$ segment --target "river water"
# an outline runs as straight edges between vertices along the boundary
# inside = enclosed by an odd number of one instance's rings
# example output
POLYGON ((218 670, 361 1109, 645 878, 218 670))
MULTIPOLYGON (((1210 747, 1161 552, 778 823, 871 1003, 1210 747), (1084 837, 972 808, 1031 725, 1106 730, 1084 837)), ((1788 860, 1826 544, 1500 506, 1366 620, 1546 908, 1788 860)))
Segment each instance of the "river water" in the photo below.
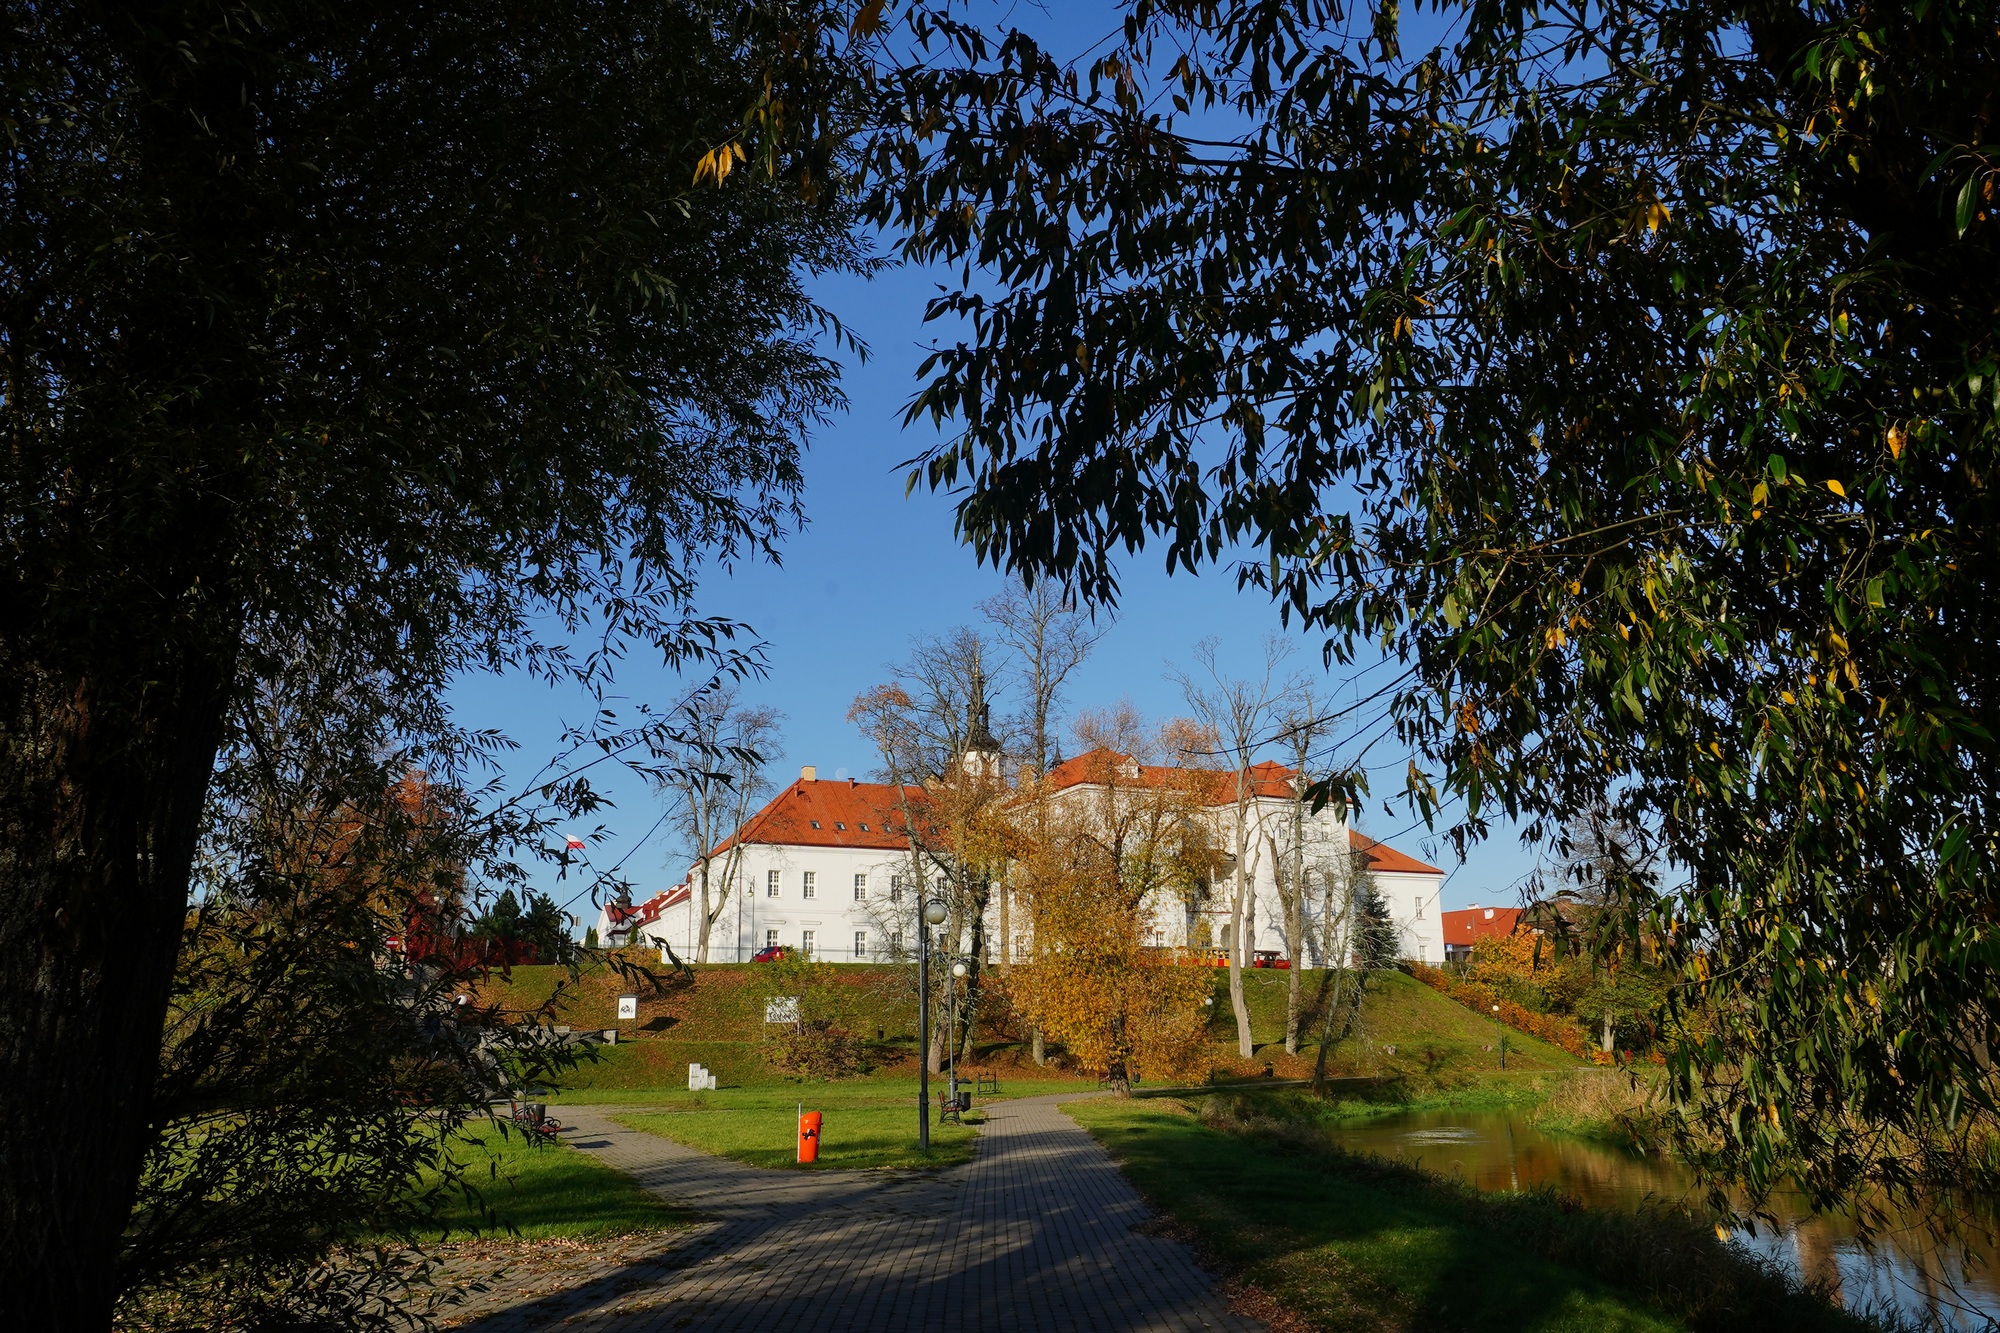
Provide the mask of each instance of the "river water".
MULTIPOLYGON (((1504 1113, 1424 1112, 1333 1126, 1333 1141, 1350 1149, 1405 1160, 1487 1190, 1507 1192, 1551 1188, 1592 1207, 1630 1209, 1650 1200, 1673 1202, 1691 1195, 1689 1176, 1672 1163, 1634 1155, 1606 1145, 1543 1134, 1521 1116, 1504 1113)), ((1833 1286, 1852 1309, 1890 1307, 1952 1330, 2000 1329, 2000 1240, 1996 1240, 1991 1210, 1986 1212, 1983 1235, 1963 1245, 1940 1245, 1914 1222, 1892 1229, 1864 1245, 1849 1218, 1810 1215, 1798 1198, 1780 1196, 1770 1203, 1782 1226, 1737 1232, 1737 1242, 1833 1286)))

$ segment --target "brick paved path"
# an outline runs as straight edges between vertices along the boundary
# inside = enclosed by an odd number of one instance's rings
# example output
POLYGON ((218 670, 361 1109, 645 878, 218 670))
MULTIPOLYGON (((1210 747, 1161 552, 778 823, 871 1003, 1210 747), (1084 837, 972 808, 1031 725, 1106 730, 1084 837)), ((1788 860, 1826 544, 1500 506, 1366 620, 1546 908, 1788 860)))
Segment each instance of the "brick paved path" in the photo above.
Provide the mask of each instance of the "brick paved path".
POLYGON ((1093 1333, 1254 1333, 1264 1325, 1230 1311, 1212 1279, 1178 1244, 1134 1231, 1150 1214, 1106 1153, 1047 1097, 992 1103, 973 1163, 942 1172, 795 1172, 755 1169, 615 1125, 602 1108, 563 1107, 578 1147, 631 1174, 649 1189, 715 1219, 571 1289, 500 1310, 507 1293, 497 1290, 475 1305, 495 1310, 463 1326, 479 1333, 514 1333, 556 1326, 593 1333, 651 1333, 656 1330, 858 1333, 1014 1333, 1015 1329, 1093 1333))

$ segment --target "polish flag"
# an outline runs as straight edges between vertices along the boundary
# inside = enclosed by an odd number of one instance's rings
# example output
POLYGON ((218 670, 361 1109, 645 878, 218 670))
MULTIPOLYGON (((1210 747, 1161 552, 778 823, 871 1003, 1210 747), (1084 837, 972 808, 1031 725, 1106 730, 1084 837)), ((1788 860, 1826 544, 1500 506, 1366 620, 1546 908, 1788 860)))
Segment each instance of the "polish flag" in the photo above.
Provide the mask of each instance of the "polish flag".
POLYGON ((573 835, 566 836, 566 850, 583 850, 586 846, 585 842, 581 839, 573 835))

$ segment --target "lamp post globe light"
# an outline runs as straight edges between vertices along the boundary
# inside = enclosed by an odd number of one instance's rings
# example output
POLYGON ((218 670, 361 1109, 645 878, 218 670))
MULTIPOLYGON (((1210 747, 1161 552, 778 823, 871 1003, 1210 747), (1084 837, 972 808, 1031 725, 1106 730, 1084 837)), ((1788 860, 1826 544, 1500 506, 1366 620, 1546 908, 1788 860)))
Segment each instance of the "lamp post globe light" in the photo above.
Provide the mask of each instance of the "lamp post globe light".
POLYGON ((930 1018, 928 984, 929 927, 945 923, 948 913, 942 901, 925 898, 917 915, 919 939, 918 955, 919 1041, 918 1055, 919 1063, 919 1150, 927 1153, 929 1146, 929 1098, 928 1059, 930 1040, 930 1018))

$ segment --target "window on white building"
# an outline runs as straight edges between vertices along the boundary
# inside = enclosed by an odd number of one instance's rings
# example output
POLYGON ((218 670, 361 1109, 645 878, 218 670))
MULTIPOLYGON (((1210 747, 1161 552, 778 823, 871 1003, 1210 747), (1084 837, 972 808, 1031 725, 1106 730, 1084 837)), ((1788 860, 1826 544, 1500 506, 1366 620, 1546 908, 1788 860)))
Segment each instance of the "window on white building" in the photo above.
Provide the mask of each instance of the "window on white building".
POLYGON ((802 899, 814 899, 816 895, 816 871, 805 871, 802 876, 802 899))
POLYGON ((854 958, 859 959, 865 959, 867 955, 867 944, 868 938, 867 931, 855 931, 854 938, 854 958))
POLYGON ((858 873, 853 876, 853 899, 857 902, 865 901, 868 877, 865 873, 858 873))
POLYGON ((900 873, 894 873, 891 880, 890 900, 892 904, 900 903, 905 885, 905 876, 900 873))
POLYGON ((779 896, 780 880, 780 871, 776 869, 767 871, 766 896, 770 898, 775 898, 779 896))
POLYGON ((809 958, 814 952, 816 937, 816 932, 812 930, 804 930, 801 936, 801 952, 809 958))
POLYGON ((902 933, 899 929, 898 931, 892 931, 890 935, 890 947, 892 952, 898 954, 902 951, 903 945, 903 937, 902 933))
POLYGON ((766 934, 766 948, 774 948, 779 946, 779 931, 775 929, 767 929, 766 934))

